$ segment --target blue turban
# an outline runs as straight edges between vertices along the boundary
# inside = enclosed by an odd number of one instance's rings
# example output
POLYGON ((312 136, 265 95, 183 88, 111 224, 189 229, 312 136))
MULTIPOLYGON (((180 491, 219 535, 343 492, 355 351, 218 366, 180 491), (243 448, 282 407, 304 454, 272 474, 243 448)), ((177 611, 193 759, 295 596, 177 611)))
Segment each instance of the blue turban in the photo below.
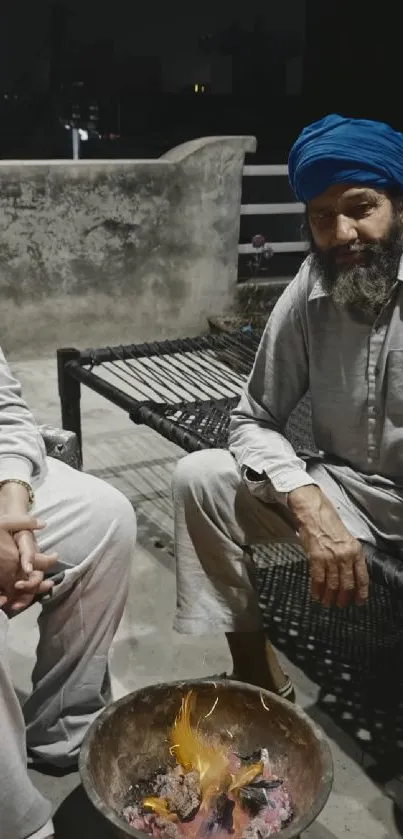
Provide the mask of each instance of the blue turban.
POLYGON ((384 123, 369 120, 345 118, 334 113, 304 128, 291 149, 288 163, 290 183, 298 199, 305 203, 322 193, 333 184, 342 183, 360 184, 381 189, 399 188, 403 190, 403 135, 384 123))

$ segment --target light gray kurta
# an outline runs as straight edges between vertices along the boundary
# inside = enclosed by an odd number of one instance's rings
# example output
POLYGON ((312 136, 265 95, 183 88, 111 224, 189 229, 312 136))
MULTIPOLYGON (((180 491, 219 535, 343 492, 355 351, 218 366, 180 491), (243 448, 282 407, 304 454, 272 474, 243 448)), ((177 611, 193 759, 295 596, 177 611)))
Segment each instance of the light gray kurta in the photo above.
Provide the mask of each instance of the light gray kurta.
POLYGON ((241 468, 247 466, 267 476, 265 491, 268 499, 321 479, 308 474, 306 460, 298 457, 282 433, 290 413, 307 390, 311 393, 314 438, 323 458, 325 490, 329 488, 328 475, 333 477, 358 510, 363 523, 362 532, 354 532, 357 537, 368 541, 368 527, 373 535, 397 543, 403 542, 403 282, 402 264, 391 299, 373 325, 357 322, 348 311, 336 308, 312 269, 308 258, 277 304, 270 318, 258 350, 252 374, 232 419, 230 435, 230 448, 241 468))

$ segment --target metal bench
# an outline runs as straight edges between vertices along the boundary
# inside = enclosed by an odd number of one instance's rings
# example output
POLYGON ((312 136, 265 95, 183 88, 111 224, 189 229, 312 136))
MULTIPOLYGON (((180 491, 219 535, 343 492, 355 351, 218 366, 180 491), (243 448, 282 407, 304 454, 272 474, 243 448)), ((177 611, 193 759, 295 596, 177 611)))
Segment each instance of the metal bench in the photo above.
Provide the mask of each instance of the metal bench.
POLYGON ((42 435, 45 445, 47 455, 64 462, 77 470, 81 470, 81 457, 77 437, 73 432, 50 425, 40 425, 39 429, 42 435))

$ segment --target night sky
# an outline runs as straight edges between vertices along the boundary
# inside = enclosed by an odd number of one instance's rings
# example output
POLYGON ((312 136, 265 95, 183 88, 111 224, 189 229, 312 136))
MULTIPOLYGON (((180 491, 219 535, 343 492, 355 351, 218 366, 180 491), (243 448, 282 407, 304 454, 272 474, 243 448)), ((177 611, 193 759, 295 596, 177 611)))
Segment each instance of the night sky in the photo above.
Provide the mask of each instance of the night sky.
MULTIPOLYGON (((114 38, 119 52, 128 52, 140 55, 165 55, 184 48, 188 51, 193 48, 198 35, 213 32, 236 19, 245 27, 252 25, 255 14, 262 14, 266 19, 268 28, 274 32, 300 33, 303 39, 305 0, 277 0, 275 5, 263 0, 204 0, 195 3, 188 0, 175 0, 163 3, 159 0, 142 4, 134 0, 69 0, 66 4, 72 11, 71 25, 81 40, 90 42, 104 38, 114 38)), ((0 12, 0 89, 12 88, 14 82, 22 72, 29 70, 46 38, 51 0, 2 0, 0 12)))

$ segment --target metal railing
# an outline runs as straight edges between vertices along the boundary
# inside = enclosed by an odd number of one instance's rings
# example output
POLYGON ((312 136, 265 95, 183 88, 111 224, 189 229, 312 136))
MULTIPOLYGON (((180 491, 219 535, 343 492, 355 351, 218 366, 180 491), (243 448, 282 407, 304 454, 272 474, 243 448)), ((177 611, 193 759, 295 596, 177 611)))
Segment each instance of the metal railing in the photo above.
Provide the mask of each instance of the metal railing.
MULTIPOLYGON (((241 205, 241 218, 247 216, 256 216, 271 215, 280 216, 300 214, 304 213, 304 205, 298 202, 288 201, 290 202, 272 203, 249 203, 241 205)), ((288 169, 286 165, 245 165, 243 169, 243 177, 257 177, 261 178, 284 177, 288 177, 288 169)), ((307 250, 308 244, 300 239, 295 241, 271 241, 269 243, 273 253, 283 254, 290 253, 303 253, 307 250)), ((255 251, 251 243, 238 245, 238 251, 239 255, 245 255, 254 253, 255 251)))

